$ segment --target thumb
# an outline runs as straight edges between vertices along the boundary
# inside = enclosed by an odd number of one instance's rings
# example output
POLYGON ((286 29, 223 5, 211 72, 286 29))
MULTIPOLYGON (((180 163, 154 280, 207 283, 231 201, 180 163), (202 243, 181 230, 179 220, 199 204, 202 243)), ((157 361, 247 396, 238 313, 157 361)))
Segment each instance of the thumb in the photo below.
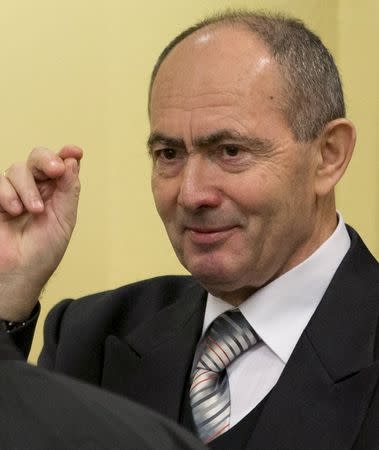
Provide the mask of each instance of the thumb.
POLYGON ((57 183, 56 185, 58 190, 62 192, 69 192, 73 190, 80 189, 79 174, 79 162, 74 158, 68 158, 63 161, 65 166, 65 169, 63 175, 57 179, 57 183))

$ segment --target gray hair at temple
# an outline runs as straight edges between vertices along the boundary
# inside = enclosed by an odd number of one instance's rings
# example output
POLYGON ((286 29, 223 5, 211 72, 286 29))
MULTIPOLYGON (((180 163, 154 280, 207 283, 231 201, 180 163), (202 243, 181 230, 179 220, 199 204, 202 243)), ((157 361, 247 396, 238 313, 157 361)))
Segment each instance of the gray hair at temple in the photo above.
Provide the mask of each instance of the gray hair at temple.
POLYGON ((233 11, 229 10, 206 18, 193 26, 186 29, 172 40, 161 53, 154 67, 150 81, 149 94, 149 109, 152 87, 157 74, 162 63, 173 48, 184 39, 202 28, 224 25, 245 27, 265 43, 278 65, 284 80, 282 109, 288 123, 296 139, 304 142, 313 140, 318 136, 328 122, 338 118, 345 117, 345 106, 341 82, 337 67, 331 54, 323 44, 318 36, 308 29, 300 20, 280 14, 274 14, 241 10, 233 11))

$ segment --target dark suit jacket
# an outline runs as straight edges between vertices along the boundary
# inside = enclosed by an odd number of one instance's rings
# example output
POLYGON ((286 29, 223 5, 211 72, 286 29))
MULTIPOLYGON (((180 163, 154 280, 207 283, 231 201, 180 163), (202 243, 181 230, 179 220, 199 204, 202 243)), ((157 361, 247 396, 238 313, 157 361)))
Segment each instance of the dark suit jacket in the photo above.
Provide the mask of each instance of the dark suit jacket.
MULTIPOLYGON (((378 264, 355 232, 349 228, 352 240, 351 247, 336 273, 320 304, 301 337, 280 378, 269 397, 248 445, 249 450, 306 450, 379 449, 379 341, 378 324, 379 302, 379 271, 378 264)), ((206 292, 191 277, 162 277, 141 282, 107 292, 95 294, 77 301, 66 300, 53 309, 48 318, 45 328, 45 344, 39 363, 44 366, 102 386, 146 405, 176 420, 179 418, 195 347, 200 335, 205 305, 206 292)), ((21 333, 28 333, 27 327, 21 333)))
POLYGON ((19 354, 5 333, 0 333, 0 449, 5 450, 25 449, 30 450, 137 450, 176 450, 180 449, 195 450, 205 450, 204 446, 192 436, 167 419, 137 404, 87 384, 31 366, 22 361, 17 361, 19 354))

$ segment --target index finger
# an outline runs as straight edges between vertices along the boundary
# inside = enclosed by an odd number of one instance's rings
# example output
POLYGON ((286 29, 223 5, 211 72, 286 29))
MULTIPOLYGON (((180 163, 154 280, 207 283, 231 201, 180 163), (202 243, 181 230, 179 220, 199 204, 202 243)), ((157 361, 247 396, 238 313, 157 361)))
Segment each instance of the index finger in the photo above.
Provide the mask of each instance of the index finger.
POLYGON ((49 179, 54 179, 60 177, 64 173, 65 167, 63 160, 60 156, 56 154, 52 151, 46 148, 42 147, 37 147, 32 150, 29 156, 26 164, 28 168, 31 172, 36 180, 41 181, 49 179))

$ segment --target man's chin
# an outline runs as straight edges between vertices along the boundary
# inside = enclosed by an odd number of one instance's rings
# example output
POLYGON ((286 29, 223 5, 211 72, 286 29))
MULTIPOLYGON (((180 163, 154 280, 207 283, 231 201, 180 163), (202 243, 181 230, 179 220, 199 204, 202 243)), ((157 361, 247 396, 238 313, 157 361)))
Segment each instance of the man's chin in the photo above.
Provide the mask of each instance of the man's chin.
POLYGON ((225 290, 228 286, 232 286, 236 283, 236 278, 234 273, 223 266, 214 264, 209 266, 199 265, 187 267, 187 269, 197 281, 209 291, 218 290, 225 290))
POLYGON ((241 268, 241 262, 237 251, 226 251, 222 248, 212 250, 207 252, 197 251, 190 247, 185 247, 181 253, 177 252, 177 256, 182 264, 194 278, 208 290, 208 286, 219 286, 226 288, 229 286, 233 287, 238 284, 242 273, 241 268), (238 261, 240 264, 236 264, 238 261))

